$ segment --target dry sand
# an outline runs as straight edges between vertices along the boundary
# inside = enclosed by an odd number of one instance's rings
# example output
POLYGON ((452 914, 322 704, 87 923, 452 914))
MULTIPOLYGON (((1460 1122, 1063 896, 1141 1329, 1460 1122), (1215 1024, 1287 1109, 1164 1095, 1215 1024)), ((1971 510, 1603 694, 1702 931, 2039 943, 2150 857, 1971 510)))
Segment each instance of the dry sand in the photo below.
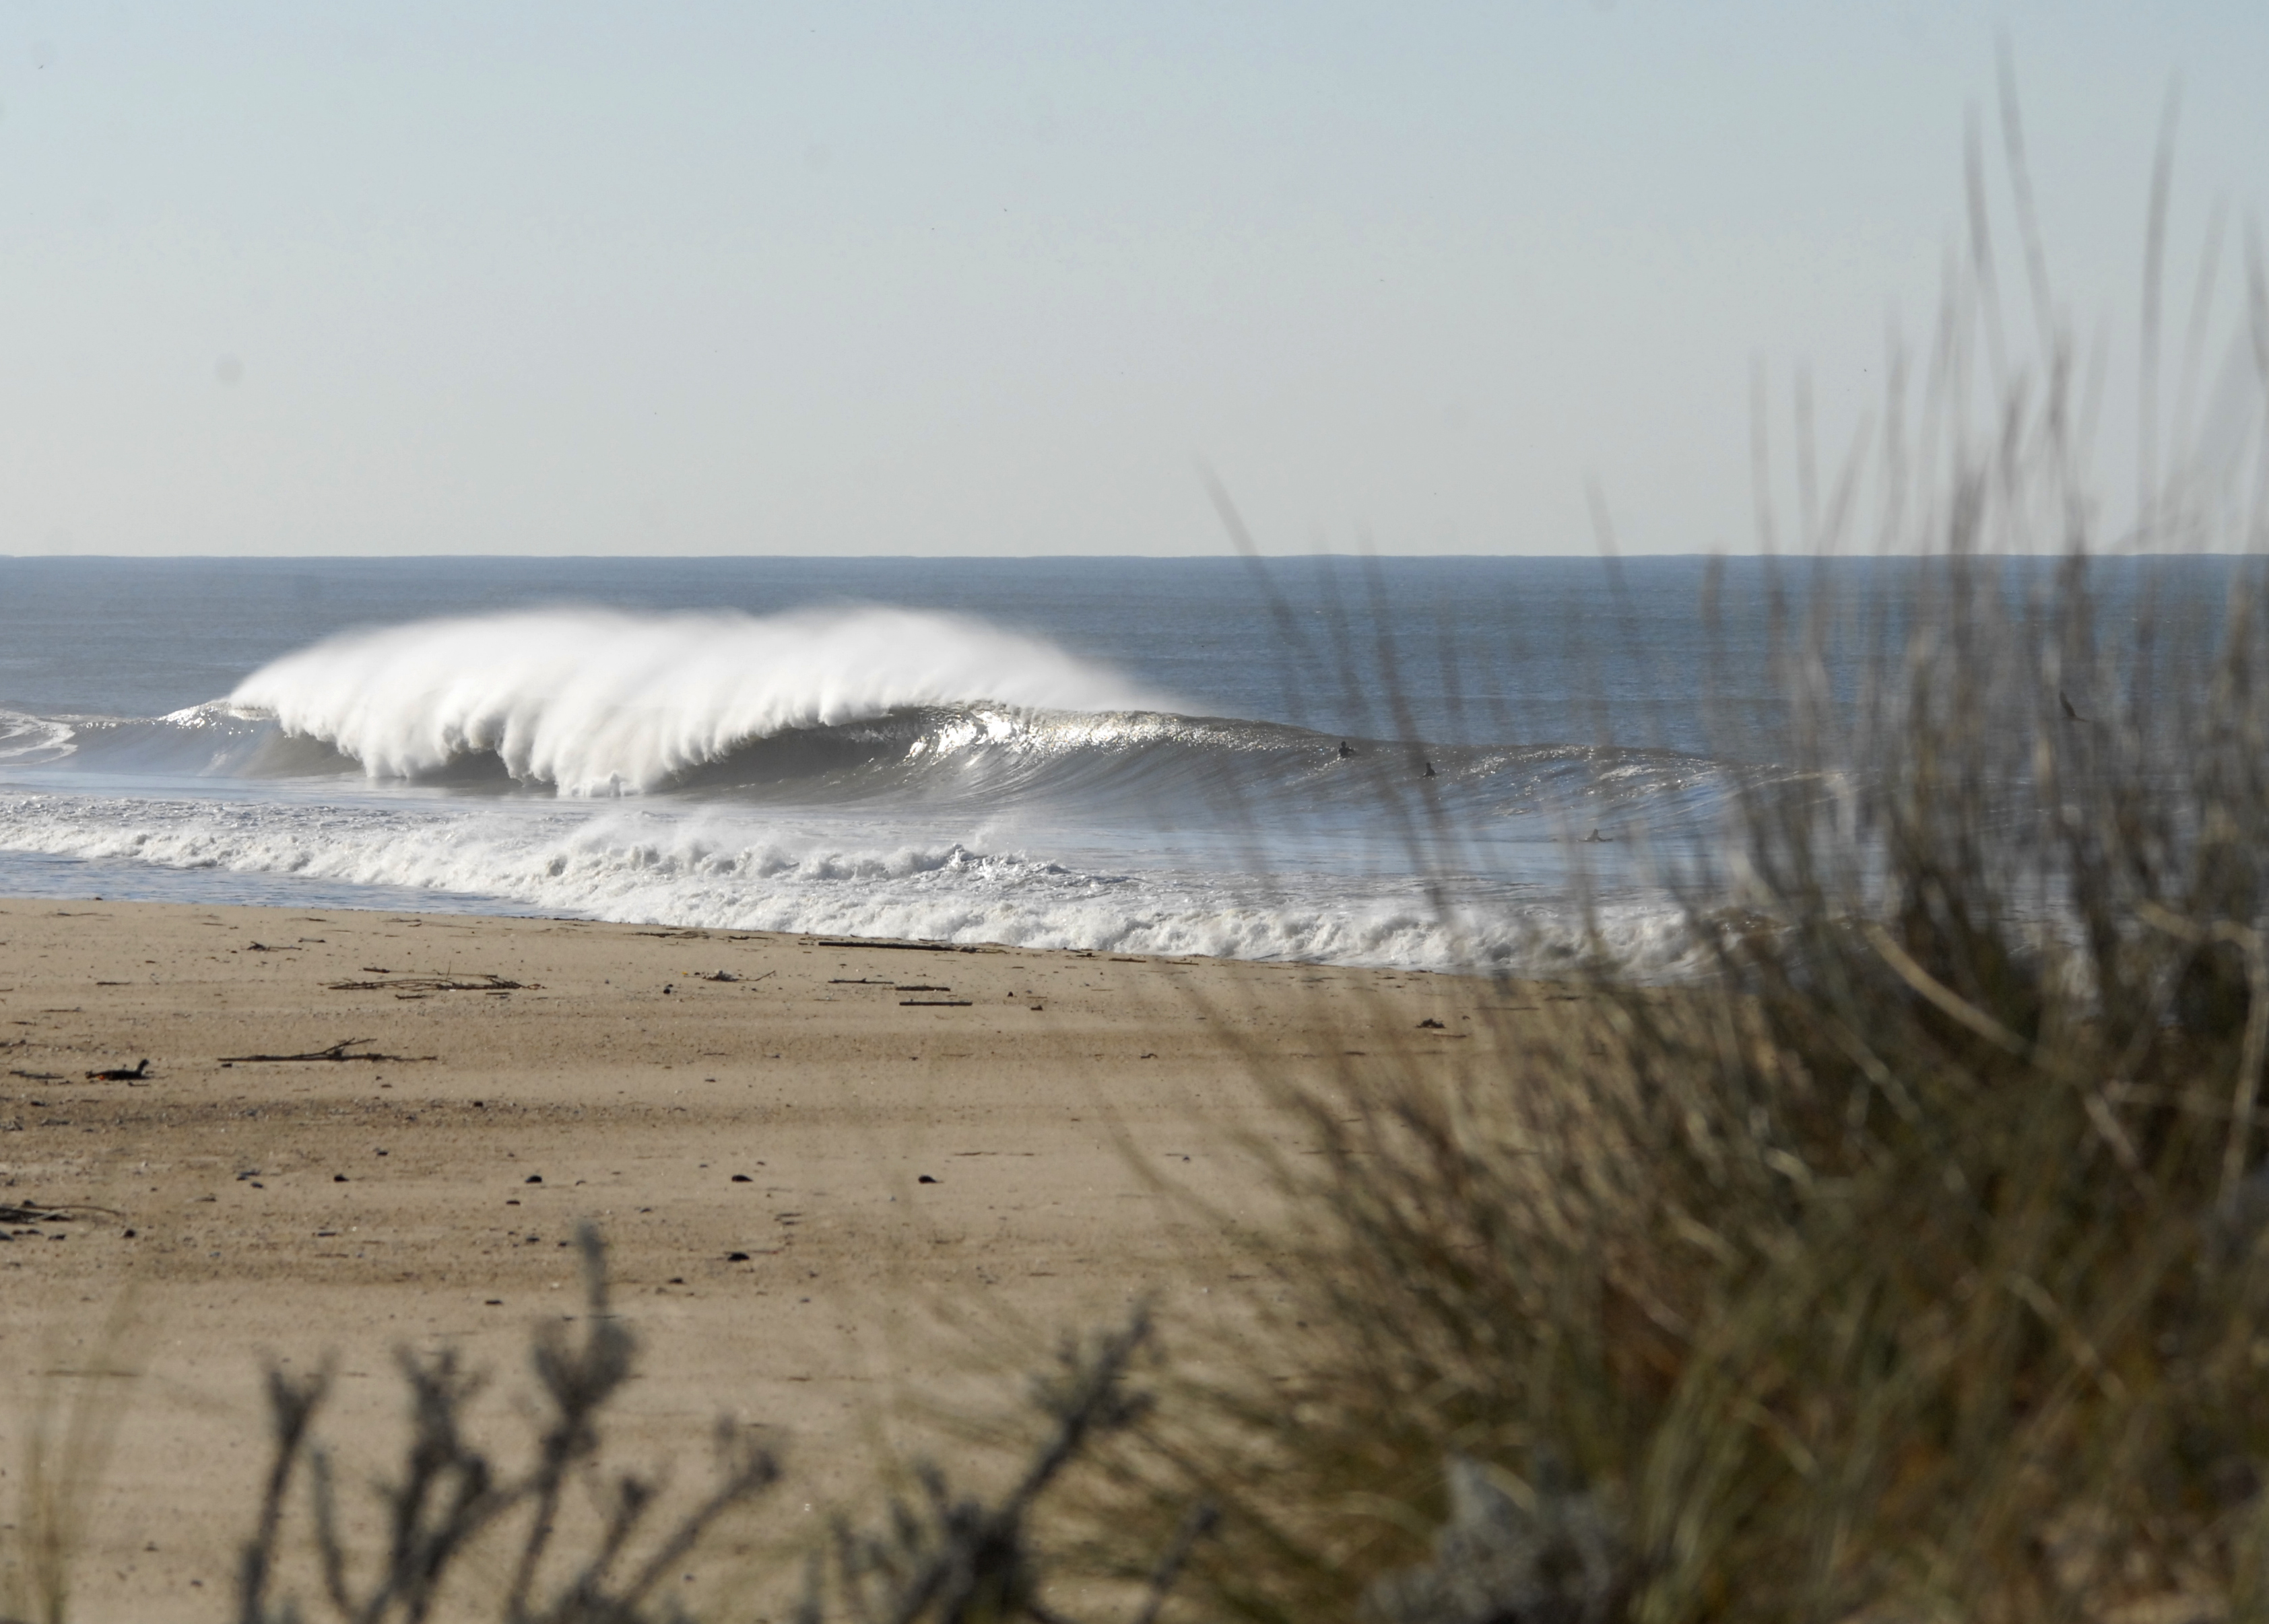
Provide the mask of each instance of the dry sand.
MULTIPOLYGON (((521 1388, 530 1325, 579 1307, 570 1237, 582 1219, 602 1226, 645 1371, 625 1402, 625 1457, 683 1456, 688 1480, 721 1408, 787 1441, 795 1480, 776 1502, 792 1517, 856 1485, 892 1407, 908 1393, 967 1396, 987 1358, 1038 1359, 1058 1330, 1112 1319, 1147 1296, 1171 1316, 1266 1286, 1266 1270, 1202 1212, 1265 1216, 1238 1131, 1273 1132, 1250 1057, 1399 1043, 1435 1018, 1448 1052, 1482 989, 1447 977, 1003 949, 944 949, 553 920, 0 901, 0 1201, 70 1213, 69 1222, 12 1222, 0 1252, 0 1355, 10 1375, 0 1518, 14 1521, 26 1427, 100 1392, 98 1413, 125 1418, 85 1518, 73 1616, 82 1620, 221 1618, 264 1457, 261 1362, 340 1360, 330 1425, 346 1458, 374 1469, 401 1409, 389 1349, 452 1345, 521 1388), (145 1077, 89 1080, 148 1059, 145 1077)), ((502 1395, 489 1406, 499 1437, 526 1430, 502 1395)))

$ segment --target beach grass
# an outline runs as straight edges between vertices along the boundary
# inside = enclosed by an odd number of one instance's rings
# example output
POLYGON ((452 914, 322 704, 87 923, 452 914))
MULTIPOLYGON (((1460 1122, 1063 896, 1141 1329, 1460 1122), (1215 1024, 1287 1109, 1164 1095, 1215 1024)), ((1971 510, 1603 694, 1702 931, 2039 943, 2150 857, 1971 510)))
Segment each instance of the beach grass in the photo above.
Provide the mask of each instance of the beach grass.
MULTIPOLYGON (((2090 475, 2072 351, 2049 306, 2012 111, 2005 150, 2042 339, 2024 364, 2011 358, 1974 159, 1972 235, 1918 379, 1898 356, 1873 444, 1823 474, 1799 428, 1799 528, 1807 555, 1888 554, 1872 574, 1786 563, 1775 573, 1770 682, 1716 718, 1730 774, 1726 840, 1712 852, 1656 853, 1703 968, 1673 985, 1638 985, 1603 958, 1564 993, 1503 983, 1462 1046, 1416 1031, 1405 1050, 1297 1067, 1253 1054, 1305 1131, 1296 1149, 1255 1144, 1295 1221, 1254 1242, 1280 1288, 1237 1334, 1186 1348, 1181 1382, 1098 1507, 1093 1558, 1108 1565, 1118 1530, 1156 1535, 1194 1496, 1222 1508, 1221 1532, 1194 1566, 1194 1617, 1458 1624, 1537 1620, 2215 1620, 2268 1616, 2269 1186, 2260 1098, 2269 1029, 2269 626, 2260 414, 2233 463, 2157 443, 2148 382, 2137 517, 2113 534, 2090 475), (2234 554, 2204 575, 2166 554, 2234 554)), ((2269 299, 2258 251, 2247 262, 2237 356, 2269 379, 2269 299)))
POLYGON ((66 1624, 73 1615, 74 1583, 89 1533, 93 1496, 112 1458, 121 1428, 128 1424, 139 1372, 134 1352, 138 1318, 135 1296, 130 1291, 119 1293, 84 1353, 67 1362, 56 1348, 45 1351, 55 1362, 43 1374, 26 1374, 18 1391, 25 1394, 16 1460, 3 1477, 12 1492, 0 1503, 0 1617, 24 1624, 66 1624))

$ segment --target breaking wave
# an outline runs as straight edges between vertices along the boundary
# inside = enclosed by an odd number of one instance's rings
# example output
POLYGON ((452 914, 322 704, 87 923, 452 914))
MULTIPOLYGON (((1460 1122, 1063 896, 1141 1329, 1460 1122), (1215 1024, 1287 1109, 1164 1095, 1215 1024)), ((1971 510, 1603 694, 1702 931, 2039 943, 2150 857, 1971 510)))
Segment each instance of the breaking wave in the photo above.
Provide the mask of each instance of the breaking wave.
POLYGON ((652 791, 771 736, 878 719, 908 708, 986 701, 1004 706, 1082 712, 1162 708, 1163 702, 1111 671, 1039 640, 955 616, 863 607, 757 617, 737 613, 637 616, 598 609, 558 609, 424 622, 341 635, 273 661, 241 683, 228 698, 231 707, 337 749, 374 777, 412 778, 442 771, 469 758, 491 757, 509 777, 576 797, 652 791))
POLYGON ((0 712, 0 763, 67 771, 248 780, 354 777, 445 791, 514 792, 576 800, 661 794, 802 808, 917 803, 931 811, 1027 806, 1188 827, 1321 819, 1338 828, 1370 828, 1398 804, 1484 826, 1546 812, 1597 822, 1637 809, 1680 822, 1706 811, 1726 786, 1722 764, 1678 751, 1560 744, 1476 746, 1337 738, 1282 722, 1178 714, 1105 668, 1036 640, 955 616, 866 608, 760 618, 735 614, 647 616, 566 609, 417 623, 337 637, 271 661, 227 698, 154 719, 73 718, 56 722, 0 712))
MULTIPOLYGON (((1375 826, 1392 808, 1450 815, 1473 831, 1505 823, 1576 817, 1593 823, 1642 812, 1651 820, 1690 821, 1717 802, 1730 781, 1721 764, 1674 751, 1575 745, 1432 746, 1363 739, 1349 742, 1285 724, 1139 711, 1063 712, 979 703, 905 707, 852 722, 797 727, 744 740, 636 790, 615 779, 561 792, 538 777, 514 776, 504 750, 433 754, 434 766, 397 775, 403 784, 463 794, 506 792, 576 801, 635 794, 786 808, 920 807, 934 813, 1041 808, 1181 827, 1375 826)), ((0 732, 0 764, 79 772, 248 780, 389 779, 333 743, 216 703, 156 719, 81 719, 26 734, 20 758, 7 757, 8 736, 0 732)))
POLYGON ((425 621, 340 635, 270 661, 220 699, 153 718, 0 714, 0 771, 30 794, 0 796, 0 883, 9 860, 102 865, 107 891, 192 895, 202 874, 222 895, 282 884, 336 906, 421 899, 676 925, 1442 969, 1502 968, 1546 973, 1597 949, 1642 973, 1674 973, 1692 952, 1675 901, 1646 879, 1646 853, 1713 830, 1740 768, 1674 750, 1544 743, 1482 745, 1338 738, 1284 722, 1187 714, 1099 663, 972 619, 913 610, 852 608, 761 617, 735 613, 640 615, 574 608, 425 621), (1429 878, 1455 874, 1455 909, 1430 902, 1429 878))

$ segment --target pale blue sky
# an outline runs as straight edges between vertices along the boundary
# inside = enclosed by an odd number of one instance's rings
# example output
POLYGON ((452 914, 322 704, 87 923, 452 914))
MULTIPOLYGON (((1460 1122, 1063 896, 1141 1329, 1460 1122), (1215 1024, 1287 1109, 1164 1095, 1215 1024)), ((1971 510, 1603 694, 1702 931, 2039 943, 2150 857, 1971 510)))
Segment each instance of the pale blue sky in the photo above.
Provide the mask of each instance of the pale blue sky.
POLYGON ((1811 363, 1831 428, 1877 386, 1887 309, 1924 327, 1957 218, 1964 108, 1991 97, 1998 33, 2014 43, 2058 296, 2082 329, 2114 336, 2107 439, 2122 447, 2147 169, 2169 74, 2185 85, 2175 234, 2193 242, 2213 197, 2269 204, 2269 4, 119 4, 79 0, 0 9, 0 553, 1181 553, 1222 548, 1194 465, 1216 467, 1272 549, 1373 542, 1386 551, 1587 551, 1584 481, 1599 478, 1635 551, 1749 546, 1747 403, 1751 362, 1811 363))

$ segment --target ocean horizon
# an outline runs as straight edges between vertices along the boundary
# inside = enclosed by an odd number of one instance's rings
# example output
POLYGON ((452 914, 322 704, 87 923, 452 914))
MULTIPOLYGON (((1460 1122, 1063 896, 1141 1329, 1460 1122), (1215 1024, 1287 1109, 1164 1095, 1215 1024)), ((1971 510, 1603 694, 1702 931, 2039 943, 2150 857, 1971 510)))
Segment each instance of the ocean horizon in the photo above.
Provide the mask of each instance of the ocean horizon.
MULTIPOLYGON (((1674 974, 1694 952, 1678 877, 1719 867, 1727 798, 1744 774, 1776 771, 1775 627, 1806 602, 1848 605, 1854 636, 1894 616, 1919 565, 1902 559, 1399 557, 1393 558, 0 558, 0 892, 15 895, 566 915, 664 925, 1540 974, 1604 956, 1639 974, 1674 974)), ((2148 561, 2154 612, 2220 602, 2240 563, 2208 555, 2148 561)), ((2144 590, 2139 562, 2103 562, 2112 614, 2144 590)), ((2054 559, 1998 561, 2009 591, 2045 580, 2054 559)))

